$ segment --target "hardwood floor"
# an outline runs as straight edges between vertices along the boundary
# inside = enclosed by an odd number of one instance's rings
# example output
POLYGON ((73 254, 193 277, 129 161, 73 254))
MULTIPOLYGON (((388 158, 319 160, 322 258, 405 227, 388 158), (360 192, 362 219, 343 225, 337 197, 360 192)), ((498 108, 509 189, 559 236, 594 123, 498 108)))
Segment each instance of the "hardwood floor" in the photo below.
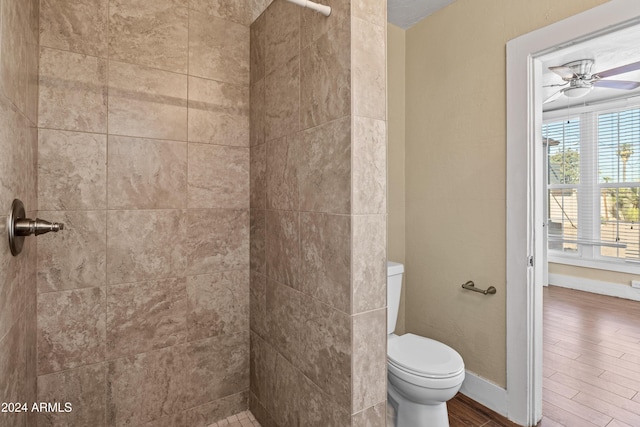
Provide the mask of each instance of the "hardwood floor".
POLYGON ((447 406, 449 415, 450 427, 517 427, 517 425, 509 421, 505 418, 498 414, 479 404, 461 393, 458 393, 454 398, 447 402, 447 406))
MULTIPOLYGON (((544 289, 544 313, 543 418, 538 427, 640 427, 640 302, 626 300, 550 286, 544 289)), ((516 426, 503 417, 478 404, 462 394, 447 402, 451 427, 479 427, 516 426)))
POLYGON ((639 427, 640 421, 640 302, 626 300, 550 286, 544 289, 544 317, 543 420, 540 426, 549 427, 563 426, 570 427, 639 427))

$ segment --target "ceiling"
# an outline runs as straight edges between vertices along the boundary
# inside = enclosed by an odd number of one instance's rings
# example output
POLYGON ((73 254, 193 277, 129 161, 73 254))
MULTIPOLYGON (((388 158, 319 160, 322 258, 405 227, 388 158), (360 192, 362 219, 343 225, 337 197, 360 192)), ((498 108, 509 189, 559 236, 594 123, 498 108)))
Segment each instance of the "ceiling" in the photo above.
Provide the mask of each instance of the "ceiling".
POLYGON ((405 29, 407 29, 438 10, 454 2, 456 0, 388 0, 387 7, 388 12, 387 15, 388 22, 405 29))
MULTIPOLYGON (((595 62, 590 73, 593 74, 631 63, 640 61, 640 25, 635 26, 571 45, 560 49, 540 57, 543 67, 543 86, 562 83, 561 77, 550 71, 547 67, 563 65, 570 62, 582 59, 593 59, 595 62)), ((556 100, 543 105, 544 111, 553 111, 570 107, 602 102, 611 99, 623 99, 640 95, 640 88, 632 90, 625 90, 596 87, 586 96, 579 98, 569 98, 563 95, 556 100)), ((617 80, 640 81, 640 70, 612 76, 605 80, 617 80)), ((543 89, 543 99, 546 99, 563 87, 548 87, 543 89)))

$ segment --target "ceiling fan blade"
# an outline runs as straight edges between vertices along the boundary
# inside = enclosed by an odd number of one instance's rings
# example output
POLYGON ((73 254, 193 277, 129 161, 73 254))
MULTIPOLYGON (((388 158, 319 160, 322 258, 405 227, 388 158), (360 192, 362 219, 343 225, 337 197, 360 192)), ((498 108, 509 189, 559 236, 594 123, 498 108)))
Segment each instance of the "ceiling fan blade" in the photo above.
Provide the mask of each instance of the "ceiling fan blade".
POLYGON ((601 78, 604 78, 620 74, 622 74, 637 70, 640 70, 640 60, 639 62, 635 62, 611 69, 599 72, 595 74, 601 78))
POLYGON ((577 77, 571 68, 564 66, 552 66, 554 67, 549 67, 549 70, 557 74, 563 78, 564 79, 568 80, 577 77))
POLYGON ((558 91, 546 99, 543 103, 544 104, 546 104, 554 101, 560 97, 564 89, 558 91))
POLYGON ((593 85, 599 87, 616 89, 631 90, 635 89, 640 87, 640 82, 630 81, 606 80, 599 80, 594 82, 593 81, 593 85))

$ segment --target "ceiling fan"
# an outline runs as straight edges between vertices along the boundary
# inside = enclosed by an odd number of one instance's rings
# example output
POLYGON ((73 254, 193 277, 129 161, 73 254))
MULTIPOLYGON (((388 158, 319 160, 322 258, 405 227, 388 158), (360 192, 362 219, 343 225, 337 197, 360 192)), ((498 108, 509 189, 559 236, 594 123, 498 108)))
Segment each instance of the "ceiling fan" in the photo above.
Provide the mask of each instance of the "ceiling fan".
POLYGON ((605 78, 638 70, 640 70, 640 61, 592 74, 591 69, 595 61, 591 59, 583 59, 570 62, 561 66, 557 66, 549 67, 549 70, 560 76, 564 81, 564 83, 551 85, 544 87, 555 87, 568 86, 555 93, 545 100, 544 104, 554 101, 562 95, 572 98, 576 98, 584 96, 590 92, 595 87, 600 87, 627 90, 632 90, 640 87, 640 82, 616 80, 604 80, 605 78))

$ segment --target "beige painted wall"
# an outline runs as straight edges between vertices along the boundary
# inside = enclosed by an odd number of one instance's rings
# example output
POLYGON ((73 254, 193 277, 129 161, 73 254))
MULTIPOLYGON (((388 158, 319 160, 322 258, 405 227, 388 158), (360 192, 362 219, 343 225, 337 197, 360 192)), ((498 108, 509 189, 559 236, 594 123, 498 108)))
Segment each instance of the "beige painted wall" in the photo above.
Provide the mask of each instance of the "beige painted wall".
POLYGON ((622 284, 630 286, 632 280, 640 280, 640 276, 635 274, 626 273, 582 267, 555 263, 549 263, 549 273, 570 276, 609 283, 622 284))
POLYGON ((505 264, 506 228, 506 112, 505 107, 506 87, 505 43, 511 39, 603 3, 603 0, 537 0, 459 0, 409 29, 406 34, 406 277, 407 286, 406 331, 431 337, 449 344, 461 353, 469 370, 502 386, 506 384, 505 264), (462 290, 460 285, 467 280, 474 280, 479 287, 495 286, 499 293, 488 297, 462 290))
MULTIPOLYGON (((405 89, 406 59, 405 49, 406 45, 406 32, 402 29, 388 23, 387 32, 388 107, 388 150, 387 154, 388 170, 388 211, 387 233, 388 237, 387 258, 393 261, 405 263, 405 136, 406 132, 405 123, 405 113, 406 93, 405 89)), ((403 292, 396 330, 398 334, 404 333, 405 326, 404 317, 404 309, 405 301, 403 292)))

